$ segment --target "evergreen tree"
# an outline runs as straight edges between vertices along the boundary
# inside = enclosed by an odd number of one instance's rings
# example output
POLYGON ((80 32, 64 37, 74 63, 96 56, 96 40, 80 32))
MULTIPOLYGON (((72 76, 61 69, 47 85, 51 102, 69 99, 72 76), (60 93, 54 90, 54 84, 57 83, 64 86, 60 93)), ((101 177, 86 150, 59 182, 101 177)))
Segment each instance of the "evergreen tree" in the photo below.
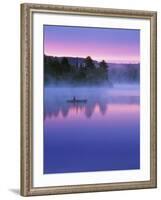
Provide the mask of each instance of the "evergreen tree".
POLYGON ((108 79, 108 68, 109 68, 107 64, 103 59, 99 64, 100 66, 101 72, 102 70, 102 75, 104 75, 104 77, 107 81, 108 79))
POLYGON ((59 76, 62 75, 63 71, 63 70, 57 57, 55 57, 52 63, 52 70, 53 70, 55 75, 59 76))
POLYGON ((107 63, 103 60, 102 60, 99 65, 100 65, 100 67, 106 70, 108 69, 108 67, 107 63))
POLYGON ((85 67, 88 69, 94 69, 95 67, 94 63, 91 57, 89 56, 88 55, 85 59, 85 67))
POLYGON ((61 61, 61 63, 62 69, 64 73, 69 72, 71 71, 71 67, 69 63, 68 58, 64 57, 63 57, 61 61))

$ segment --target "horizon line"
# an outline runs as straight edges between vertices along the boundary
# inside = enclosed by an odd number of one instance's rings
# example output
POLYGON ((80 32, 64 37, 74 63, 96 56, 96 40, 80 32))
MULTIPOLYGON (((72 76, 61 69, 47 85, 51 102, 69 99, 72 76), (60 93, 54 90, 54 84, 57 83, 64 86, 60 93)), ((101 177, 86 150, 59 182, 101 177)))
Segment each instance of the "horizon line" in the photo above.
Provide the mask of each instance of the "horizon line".
MULTIPOLYGON (((99 62, 101 62, 103 60, 107 63, 112 64, 140 64, 140 61, 132 60, 131 61, 127 60, 109 60, 107 61, 106 59, 100 59, 100 60, 93 58, 90 56, 92 59, 93 60, 99 62)), ((59 56, 46 54, 44 53, 45 56, 57 57, 62 58, 60 57, 73 58, 82 58, 84 59, 89 56, 84 57, 78 56, 62 56, 64 55, 59 56)))

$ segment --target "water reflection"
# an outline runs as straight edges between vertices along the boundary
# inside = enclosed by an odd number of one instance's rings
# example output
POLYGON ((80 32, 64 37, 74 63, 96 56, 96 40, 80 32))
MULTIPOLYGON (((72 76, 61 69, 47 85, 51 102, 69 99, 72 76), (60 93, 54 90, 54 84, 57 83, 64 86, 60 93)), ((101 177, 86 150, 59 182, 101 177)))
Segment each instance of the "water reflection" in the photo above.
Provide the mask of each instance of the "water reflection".
POLYGON ((68 93, 67 92, 67 91, 54 90, 55 89, 46 91, 45 95, 44 108, 44 119, 52 117, 58 118, 60 114, 64 118, 69 117, 67 116, 71 113, 77 114, 79 115, 80 113, 85 115, 88 118, 93 117, 91 116, 95 113, 100 113, 101 115, 105 115, 108 110, 108 105, 113 104, 121 104, 119 105, 127 104, 125 105, 139 104, 139 96, 136 94, 126 95, 128 94, 119 95, 121 94, 109 93, 109 94, 102 91, 94 92, 89 90, 88 93, 82 91, 78 94, 77 95, 75 91, 68 93), (87 102, 67 102, 67 99, 72 99, 74 93, 75 96, 80 99, 83 98, 87 99, 87 102))
POLYGON ((131 86, 127 87, 120 86, 116 88, 60 88, 48 87, 44 89, 44 119, 45 117, 44 126, 44 174, 55 173, 66 173, 98 171, 140 169, 140 120, 139 97, 139 88, 131 86), (87 99, 87 102, 67 102, 75 96, 78 99, 87 99))

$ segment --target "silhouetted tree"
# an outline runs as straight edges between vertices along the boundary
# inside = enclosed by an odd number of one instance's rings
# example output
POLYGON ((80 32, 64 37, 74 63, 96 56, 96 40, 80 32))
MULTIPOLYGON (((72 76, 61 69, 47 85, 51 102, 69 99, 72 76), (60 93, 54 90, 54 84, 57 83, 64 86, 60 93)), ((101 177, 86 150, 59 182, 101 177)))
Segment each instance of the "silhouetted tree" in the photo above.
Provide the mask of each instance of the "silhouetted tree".
POLYGON ((74 79, 77 81, 85 81, 86 79, 87 72, 85 68, 81 65, 80 66, 80 67, 75 74, 74 79))
POLYGON ((91 57, 89 56, 88 55, 85 59, 85 67, 88 69, 94 69, 95 67, 94 63, 91 57))
POLYGON ((63 72, 66 72, 64 73, 69 72, 71 71, 71 67, 69 63, 68 58, 64 57, 63 57, 61 61, 61 64, 63 72))
POLYGON ((107 64, 103 59, 99 64, 100 65, 100 69, 101 69, 103 75, 105 75, 105 77, 108 81, 108 68, 109 68, 107 64))
POLYGON ((101 68, 102 68, 106 70, 108 69, 108 65, 107 64, 103 59, 99 64, 101 68))
POLYGON ((59 73, 58 74, 57 69, 60 70, 58 64, 59 66, 59 62, 53 58, 54 57, 44 55, 44 74, 45 82, 47 82, 50 78, 54 77, 58 77, 57 76, 59 73))

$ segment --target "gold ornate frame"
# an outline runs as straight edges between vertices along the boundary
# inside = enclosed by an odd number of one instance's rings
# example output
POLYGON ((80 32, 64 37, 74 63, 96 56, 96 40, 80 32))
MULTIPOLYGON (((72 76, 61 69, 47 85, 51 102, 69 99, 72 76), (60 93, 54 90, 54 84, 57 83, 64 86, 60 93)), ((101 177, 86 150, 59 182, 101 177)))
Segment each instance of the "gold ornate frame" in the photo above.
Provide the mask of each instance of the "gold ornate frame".
POLYGON ((21 195, 26 196, 37 195, 60 194, 70 193, 93 192, 116 190, 134 189, 153 188, 157 187, 157 13, 152 11, 125 10, 88 7, 79 7, 56 5, 32 4, 22 4, 21 7, 21 195), (146 19, 150 20, 150 48, 151 46, 150 53, 150 180, 148 181, 128 182, 118 183, 96 184, 87 184, 81 185, 45 187, 33 187, 33 141, 32 137, 33 123, 33 84, 32 80, 33 78, 32 59, 33 61, 32 52, 32 17, 34 12, 43 13, 56 13, 76 15, 84 15, 97 16, 112 17, 131 18, 146 19))

